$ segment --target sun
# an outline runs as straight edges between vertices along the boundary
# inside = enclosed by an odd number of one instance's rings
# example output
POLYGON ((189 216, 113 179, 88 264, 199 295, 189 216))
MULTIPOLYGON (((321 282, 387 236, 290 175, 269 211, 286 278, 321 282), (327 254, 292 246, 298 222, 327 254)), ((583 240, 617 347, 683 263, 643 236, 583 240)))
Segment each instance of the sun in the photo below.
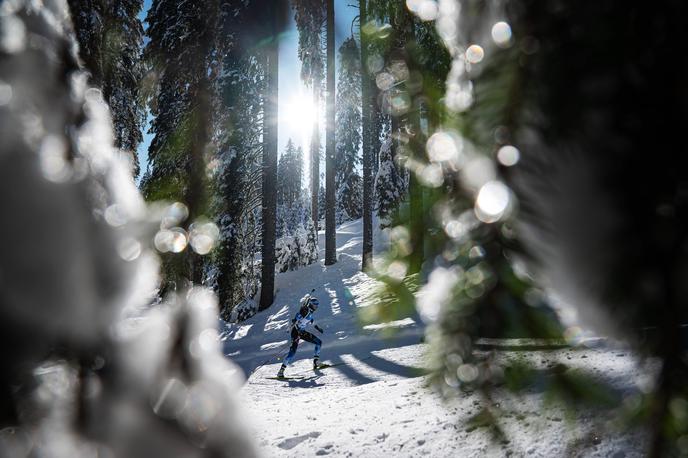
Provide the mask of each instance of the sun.
POLYGON ((301 97, 293 97, 288 100, 284 108, 282 121, 285 125, 289 134, 295 141, 299 141, 304 145, 308 144, 312 131, 313 125, 316 120, 317 112, 312 100, 308 95, 301 97))

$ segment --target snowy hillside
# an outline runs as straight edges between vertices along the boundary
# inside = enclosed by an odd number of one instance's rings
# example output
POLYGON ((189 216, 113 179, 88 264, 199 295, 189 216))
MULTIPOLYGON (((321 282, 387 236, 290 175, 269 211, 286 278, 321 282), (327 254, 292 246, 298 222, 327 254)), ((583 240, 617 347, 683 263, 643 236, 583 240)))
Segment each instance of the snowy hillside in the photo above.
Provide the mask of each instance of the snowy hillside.
MULTIPOLYGON (((462 398, 447 402, 427 388, 427 378, 423 373, 425 345, 421 343, 424 327, 417 315, 393 323, 359 327, 357 313, 363 307, 370 306, 375 281, 359 272, 361 245, 361 221, 354 221, 340 227, 337 235, 339 263, 325 268, 322 262, 277 276, 277 298, 271 309, 231 328, 224 342, 225 353, 241 367, 248 379, 241 393, 247 412, 254 423, 255 437, 266 456, 455 456, 550 456, 573 455, 626 457, 639 455, 644 448, 642 433, 621 435, 611 427, 609 413, 577 409, 574 423, 566 413, 554 409, 544 410, 542 392, 535 389, 519 398, 498 391, 503 418, 497 419, 507 435, 506 439, 494 441, 488 429, 467 424, 467 420, 478 411, 480 400, 478 393, 468 393, 462 398), (287 352, 289 321, 297 310, 299 299, 314 287, 321 302, 315 321, 324 328, 322 362, 338 365, 315 372, 311 369, 313 346, 304 342, 300 344, 295 362, 285 373, 300 379, 273 380, 281 362, 276 359, 287 352), (398 328, 394 338, 384 338, 384 329, 390 326, 398 328)), ((643 382, 631 353, 602 348, 583 349, 562 349, 524 352, 504 350, 499 357, 505 360, 528 359, 546 375, 552 367, 595 367, 599 376, 613 382, 620 393, 631 396, 643 382)), ((377 232, 376 247, 384 246, 383 235, 377 232)))
MULTIPOLYGON (((277 372, 277 368, 269 364, 277 364, 276 356, 286 354, 289 341, 289 323, 297 311, 300 299, 312 289, 316 290, 314 295, 320 299, 321 305, 315 316, 316 322, 325 330, 322 356, 325 361, 334 364, 342 362, 345 354, 357 358, 368 356, 371 351, 419 343, 423 333, 422 321, 416 315, 392 324, 369 325, 359 330, 358 315, 360 308, 370 305, 369 298, 376 286, 376 281, 360 271, 361 260, 362 226, 361 219, 339 226, 337 234, 337 248, 338 263, 325 267, 322 257, 324 253, 324 232, 320 233, 321 262, 297 270, 278 274, 276 278, 276 296, 274 304, 266 312, 260 313, 236 326, 228 333, 224 342, 225 354, 241 367, 247 376, 262 364, 270 361, 254 375, 277 372), (393 340, 381 340, 383 329, 390 326, 398 327, 399 331, 393 340)), ((292 372, 312 364, 312 345, 305 343, 300 346, 292 372)), ((375 247, 385 247, 384 234, 378 230, 375 234, 375 247)))

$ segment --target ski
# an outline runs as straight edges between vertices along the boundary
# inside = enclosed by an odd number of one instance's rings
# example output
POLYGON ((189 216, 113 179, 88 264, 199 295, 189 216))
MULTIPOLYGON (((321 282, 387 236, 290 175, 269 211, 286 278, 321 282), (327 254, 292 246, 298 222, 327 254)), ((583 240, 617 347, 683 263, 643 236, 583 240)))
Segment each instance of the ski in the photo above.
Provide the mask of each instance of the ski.
POLYGON ((339 363, 335 364, 325 364, 321 365, 316 368, 310 370, 298 372, 292 376, 276 377, 266 377, 267 379, 276 380, 302 380, 310 378, 313 378, 313 376, 307 375, 312 371, 314 372, 323 369, 337 366, 342 365, 347 363, 339 363))
POLYGON ((282 377, 266 377, 266 379, 275 380, 302 380, 306 378, 305 376, 300 376, 296 377, 290 376, 286 376, 282 377))
MULTIPOLYGON (((341 363, 329 364, 325 363, 320 365, 316 368, 312 368, 308 370, 300 371, 292 375, 296 376, 300 376, 323 369, 340 366, 350 364, 346 362, 339 362, 341 363)), ((370 356, 366 357, 357 359, 360 361, 364 361, 371 358, 370 356)))

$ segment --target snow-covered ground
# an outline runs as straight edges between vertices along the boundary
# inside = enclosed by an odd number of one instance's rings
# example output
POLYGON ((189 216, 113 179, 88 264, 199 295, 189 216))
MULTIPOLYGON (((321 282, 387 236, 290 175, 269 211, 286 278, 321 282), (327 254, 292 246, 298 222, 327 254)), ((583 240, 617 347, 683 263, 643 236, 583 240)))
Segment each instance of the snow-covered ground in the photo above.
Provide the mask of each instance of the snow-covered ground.
MULTIPOLYGON (((427 386, 427 376, 423 373, 425 344, 421 343, 425 327, 416 314, 394 323, 360 327, 357 315, 361 308, 371 305, 376 282, 360 272, 362 227, 359 220, 340 226, 337 236, 339 263, 328 267, 321 262, 299 270, 278 275, 276 279, 277 298, 271 309, 231 328, 223 344, 225 353, 241 367, 248 379, 241 394, 258 443, 266 456, 432 456, 608 456, 618 458, 642 455, 645 446, 643 432, 635 431, 622 433, 613 428, 611 412, 579 408, 570 415, 556 408, 545 408, 543 391, 534 388, 518 398, 502 390, 493 393, 503 415, 498 419, 507 439, 494 440, 488 428, 471 426, 467 420, 479 411, 479 393, 467 393, 448 403, 427 386), (287 369, 287 375, 303 377, 291 380, 273 380, 281 362, 276 359, 287 352, 290 319, 297 311, 299 299, 313 288, 321 303, 315 320, 324 328, 322 362, 337 365, 320 371, 311 370, 313 345, 301 342, 294 364, 287 369), (388 339, 386 331, 389 326, 396 327, 394 337, 388 339)), ((504 360, 527 360, 545 373, 553 366, 588 369, 615 386, 619 393, 631 399, 645 381, 632 354, 604 346, 516 352, 510 345, 509 351, 497 351, 497 358, 504 360)), ((382 234, 377 232, 376 247, 385 246, 382 234)))

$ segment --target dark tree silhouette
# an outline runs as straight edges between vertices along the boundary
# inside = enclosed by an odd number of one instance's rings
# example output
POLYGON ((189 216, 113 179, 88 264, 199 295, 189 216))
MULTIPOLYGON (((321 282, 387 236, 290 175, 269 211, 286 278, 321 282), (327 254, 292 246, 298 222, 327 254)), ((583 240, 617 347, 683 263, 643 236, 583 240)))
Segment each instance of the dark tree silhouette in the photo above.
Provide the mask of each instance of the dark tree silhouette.
POLYGON ((266 48, 266 80, 265 87, 263 135, 264 139, 262 191, 263 200, 262 215, 262 254, 260 310, 264 310, 272 304, 274 297, 275 260, 276 230, 277 186, 278 121, 279 37, 287 7, 284 2, 279 0, 274 0, 268 10, 268 18, 271 33, 269 39, 271 40, 266 48))
POLYGON ((362 136, 363 188, 363 202, 362 213, 363 221, 362 270, 366 269, 372 263, 373 239, 373 163, 374 155, 373 150, 374 146, 372 137, 376 134, 373 129, 371 99, 371 87, 372 83, 368 68, 369 44, 369 38, 364 30, 364 26, 368 21, 366 6, 366 0, 359 0, 360 51, 361 69, 362 136))
POLYGON ((327 0, 327 72, 326 83, 327 87, 326 102, 326 204, 325 212, 326 216, 325 239, 325 265, 330 265, 337 262, 336 251, 336 183, 335 176, 336 172, 335 141, 335 59, 334 18, 335 14, 334 5, 334 0, 327 0))

